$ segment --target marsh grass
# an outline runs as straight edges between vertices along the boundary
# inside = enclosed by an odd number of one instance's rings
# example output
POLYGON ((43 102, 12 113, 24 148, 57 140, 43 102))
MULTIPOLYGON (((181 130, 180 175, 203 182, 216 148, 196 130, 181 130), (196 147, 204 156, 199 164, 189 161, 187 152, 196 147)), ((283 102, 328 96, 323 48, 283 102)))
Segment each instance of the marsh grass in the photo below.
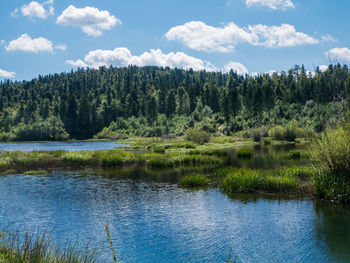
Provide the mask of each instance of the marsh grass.
POLYGON ((192 188, 206 187, 209 185, 210 181, 207 177, 202 175, 197 174, 193 174, 191 175, 187 175, 180 178, 179 184, 181 187, 192 188))
POLYGON ((244 148, 237 150, 236 155, 237 159, 248 159, 253 158, 254 154, 254 151, 250 149, 244 148))
POLYGON ((97 262, 97 253, 86 248, 85 250, 81 251, 77 250, 74 246, 67 245, 64 249, 57 249, 52 243, 50 238, 46 234, 38 235, 32 235, 26 234, 22 237, 17 233, 12 234, 5 232, 0 232, 0 262, 3 263, 7 262, 14 263, 92 263, 97 262))
POLYGON ((251 192, 258 191, 276 193, 283 193, 301 191, 306 191, 305 182, 310 181, 313 174, 312 169, 305 167, 292 167, 290 168, 281 168, 273 170, 269 170, 259 169, 255 170, 242 168, 227 168, 216 171, 216 175, 221 179, 221 187, 226 193, 247 192, 251 192))
POLYGON ((321 198, 339 201, 349 203, 350 201, 350 130, 348 126, 347 128, 338 128, 334 130, 331 130, 323 134, 311 143, 310 150, 311 160, 316 171, 317 171, 314 179, 314 183, 318 196, 321 198))

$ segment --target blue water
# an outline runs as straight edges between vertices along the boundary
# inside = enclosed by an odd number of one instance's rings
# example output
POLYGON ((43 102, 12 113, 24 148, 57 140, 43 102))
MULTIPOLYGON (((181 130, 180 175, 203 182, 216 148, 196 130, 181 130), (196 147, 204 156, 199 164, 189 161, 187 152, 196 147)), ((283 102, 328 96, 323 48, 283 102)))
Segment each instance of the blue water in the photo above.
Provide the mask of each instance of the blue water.
POLYGON ((128 146, 114 141, 73 141, 71 142, 47 142, 9 143, 0 143, 0 151, 21 151, 25 152, 38 151, 54 151, 58 150, 73 151, 83 151, 106 150, 110 150, 116 147, 128 146))
POLYGON ((251 195, 240 195, 229 197, 215 189, 195 191, 184 190, 176 186, 177 177, 174 171, 169 174, 163 172, 119 170, 102 175, 89 172, 56 172, 48 176, 30 176, 18 175, 0 176, 0 226, 34 233, 39 230, 52 232, 52 238, 62 245, 68 240, 82 244, 90 241, 90 248, 100 248, 99 262, 112 262, 103 225, 109 224, 119 262, 225 262, 231 247, 241 262, 318 262, 327 263, 350 262, 350 209, 329 204, 316 204, 309 200, 281 200, 251 195))

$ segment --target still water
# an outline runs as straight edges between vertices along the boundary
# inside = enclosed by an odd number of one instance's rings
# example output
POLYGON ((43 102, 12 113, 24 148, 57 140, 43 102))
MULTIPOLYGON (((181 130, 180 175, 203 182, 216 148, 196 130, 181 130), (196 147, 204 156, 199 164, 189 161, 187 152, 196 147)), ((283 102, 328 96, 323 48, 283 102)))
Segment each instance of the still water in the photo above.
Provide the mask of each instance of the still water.
POLYGON ((21 151, 25 152, 38 151, 54 151, 58 150, 73 151, 84 151, 105 150, 109 150, 113 149, 117 147, 123 147, 128 145, 123 144, 113 141, 70 141, 66 142, 35 142, 13 143, 0 143, 0 151, 21 151))
POLYGON ((123 169, 106 172, 83 171, 79 172, 54 172, 47 176, 30 176, 18 175, 0 176, 0 226, 14 230, 27 231, 34 233, 39 230, 52 232, 52 238, 62 246, 69 240, 81 244, 89 242, 91 248, 100 248, 99 262, 112 262, 104 228, 104 223, 109 225, 119 262, 226 262, 231 247, 241 262, 303 262, 344 263, 350 261, 350 208, 330 204, 317 204, 310 200, 280 199, 251 195, 238 195, 229 197, 216 189, 190 191, 179 188, 176 183, 182 172, 178 170, 134 170, 123 169))

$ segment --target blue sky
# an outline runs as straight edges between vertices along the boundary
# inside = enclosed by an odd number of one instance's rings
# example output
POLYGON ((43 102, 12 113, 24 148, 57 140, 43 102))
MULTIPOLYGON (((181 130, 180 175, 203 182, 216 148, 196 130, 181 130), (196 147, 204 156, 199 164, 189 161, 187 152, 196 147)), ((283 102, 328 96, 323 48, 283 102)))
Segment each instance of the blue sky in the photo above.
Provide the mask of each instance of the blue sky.
POLYGON ((56 0, 40 1, 16 0, 2 1, 0 3, 0 79, 9 78, 13 80, 30 79, 39 75, 69 71, 81 67, 96 67, 103 65, 125 66, 129 64, 140 65, 152 65, 226 71, 232 68, 240 73, 268 72, 274 70, 287 70, 297 64, 304 64, 308 70, 313 71, 316 66, 326 65, 331 62, 350 63, 350 35, 346 32, 349 25, 347 14, 350 9, 350 1, 346 0, 181 0, 174 1, 154 0, 104 0, 92 1, 56 0))

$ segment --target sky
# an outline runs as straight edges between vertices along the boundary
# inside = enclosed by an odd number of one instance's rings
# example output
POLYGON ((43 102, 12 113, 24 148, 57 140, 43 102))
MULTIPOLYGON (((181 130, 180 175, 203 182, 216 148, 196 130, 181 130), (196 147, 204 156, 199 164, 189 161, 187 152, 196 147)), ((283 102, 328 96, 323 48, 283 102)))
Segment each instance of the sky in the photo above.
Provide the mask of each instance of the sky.
POLYGON ((319 66, 323 71, 329 63, 350 63, 350 34, 347 33, 349 25, 348 12, 350 8, 350 0, 175 0, 45 0, 41 1, 19 0, 0 0, 0 80, 29 80, 39 75, 68 72, 79 67, 97 68, 101 66, 153 65, 166 67, 228 72, 232 69, 241 74, 250 74, 280 71, 286 71, 296 65, 305 65, 306 69, 312 72, 319 66))

